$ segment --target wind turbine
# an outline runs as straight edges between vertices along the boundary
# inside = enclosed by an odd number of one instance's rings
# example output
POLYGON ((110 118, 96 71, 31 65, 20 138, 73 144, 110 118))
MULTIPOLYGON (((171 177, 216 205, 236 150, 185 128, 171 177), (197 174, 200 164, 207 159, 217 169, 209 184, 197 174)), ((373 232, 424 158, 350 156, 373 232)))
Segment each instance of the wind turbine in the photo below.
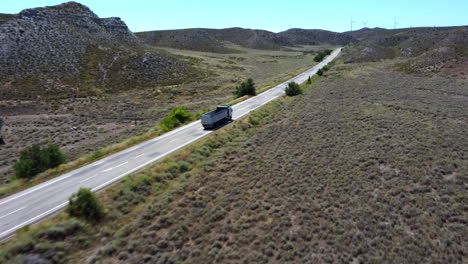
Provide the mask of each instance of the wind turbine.
POLYGON ((367 26, 368 21, 362 21, 363 25, 363 28, 366 28, 367 26))
POLYGON ((399 24, 394 17, 394 28, 395 30, 398 24, 399 24))
POLYGON ((355 22, 351 16, 350 27, 352 32, 353 30, 353 25, 355 22))

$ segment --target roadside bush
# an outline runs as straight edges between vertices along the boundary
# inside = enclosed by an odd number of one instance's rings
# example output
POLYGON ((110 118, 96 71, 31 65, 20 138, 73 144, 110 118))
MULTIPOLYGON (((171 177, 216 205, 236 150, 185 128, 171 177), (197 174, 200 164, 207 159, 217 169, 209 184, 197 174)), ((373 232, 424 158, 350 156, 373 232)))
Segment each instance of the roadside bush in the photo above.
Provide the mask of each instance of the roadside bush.
POLYGON ((73 194, 69 199, 69 203, 65 211, 71 216, 78 217, 90 222, 97 222, 103 218, 104 214, 104 210, 102 206, 97 199, 94 193, 89 189, 85 188, 81 188, 78 192, 73 194))
POLYGON ((247 81, 243 82, 237 87, 236 88, 235 94, 237 98, 241 97, 245 95, 250 95, 254 96, 256 95, 256 91, 255 84, 252 78, 249 78, 247 81))
POLYGON ((314 61, 316 62, 320 62, 323 61, 323 60, 326 56, 331 54, 332 52, 332 50, 331 49, 327 49, 327 50, 319 52, 319 54, 318 54, 314 57, 314 61))
POLYGON ((15 171, 15 178, 31 178, 36 175, 48 169, 57 167, 59 165, 65 162, 65 156, 56 145, 50 145, 44 148, 36 144, 23 150, 20 154, 20 159, 15 163, 13 167, 15 171))
POLYGON ((312 82, 311 78, 309 75, 307 82, 307 84, 311 84, 312 82))
POLYGON ((322 71, 324 70, 320 69, 317 71, 317 75, 322 76, 324 72, 322 71))
POLYGON ((292 82, 290 82, 285 90, 285 92, 287 96, 295 96, 297 95, 302 94, 302 90, 298 83, 292 82))
POLYGON ((314 57, 314 61, 316 62, 320 62, 323 61, 324 57, 322 53, 320 53, 314 57))
POLYGON ((178 126, 192 120, 193 116, 190 112, 187 111, 185 107, 181 106, 181 107, 174 108, 168 116, 160 121, 160 128, 162 132, 166 132, 169 131, 178 126))

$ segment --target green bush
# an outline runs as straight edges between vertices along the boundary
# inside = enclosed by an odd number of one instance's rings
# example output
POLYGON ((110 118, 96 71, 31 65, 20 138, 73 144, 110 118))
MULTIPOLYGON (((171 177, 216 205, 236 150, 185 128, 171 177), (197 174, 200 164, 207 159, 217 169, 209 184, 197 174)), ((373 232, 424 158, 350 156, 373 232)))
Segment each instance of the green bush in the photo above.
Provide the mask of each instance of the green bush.
POLYGON ((78 192, 73 194, 69 199, 69 203, 65 211, 71 216, 78 217, 90 222, 97 222, 103 218, 104 214, 104 210, 102 206, 97 199, 94 193, 90 189, 84 188, 80 188, 78 192))
POLYGON ((320 53, 314 57, 314 61, 316 62, 320 62, 323 61, 324 57, 322 53, 320 53))
POLYGON ((50 145, 44 148, 36 144, 23 150, 20 154, 20 159, 15 163, 13 167, 15 171, 15 177, 20 178, 31 178, 36 175, 48 169, 57 167, 59 165, 65 162, 66 159, 64 155, 56 145, 50 145))
POLYGON ((314 57, 314 61, 316 62, 320 62, 323 61, 323 60, 326 56, 331 54, 332 52, 332 50, 331 49, 327 49, 327 50, 319 52, 319 54, 318 54, 314 57))
POLYGON ((323 73, 322 69, 319 69, 317 72, 318 75, 321 76, 322 76, 324 72, 323 73))
POLYGON ((192 120, 193 119, 193 115, 185 109, 186 108, 182 106, 180 107, 174 108, 168 116, 160 121, 160 128, 162 132, 167 132, 180 125, 188 122, 192 120))
POLYGON ((246 95, 250 95, 255 96, 256 94, 256 90, 254 82, 252 78, 249 78, 247 81, 243 82, 237 87, 236 88, 235 94, 238 98, 243 96, 246 95))
POLYGON ((295 96, 297 95, 302 94, 302 90, 298 83, 292 82, 290 82, 285 90, 285 92, 287 96, 295 96))
POLYGON ((311 78, 309 75, 307 82, 307 84, 311 84, 312 82, 311 78))

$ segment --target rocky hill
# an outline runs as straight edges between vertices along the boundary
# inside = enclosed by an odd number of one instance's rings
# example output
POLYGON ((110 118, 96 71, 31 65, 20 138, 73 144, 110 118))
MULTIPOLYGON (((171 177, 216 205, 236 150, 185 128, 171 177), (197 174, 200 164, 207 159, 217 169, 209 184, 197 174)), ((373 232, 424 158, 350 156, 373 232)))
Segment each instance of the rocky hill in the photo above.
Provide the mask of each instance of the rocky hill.
POLYGON ((244 47, 257 49, 276 50, 280 49, 285 46, 306 45, 319 45, 323 44, 340 45, 344 45, 356 40, 352 36, 323 30, 293 29, 278 33, 274 33, 269 31, 264 30, 237 28, 227 28, 225 29, 194 29, 174 30, 154 31, 135 33, 138 37, 147 43, 157 46, 163 46, 202 51, 219 52, 223 53, 228 52, 233 52, 233 50, 226 47, 224 42, 230 42, 244 47))
POLYGON ((416 71, 422 70, 427 67, 431 66, 438 68, 444 63, 453 59, 458 59, 465 56, 468 50, 468 27, 440 27, 410 28, 391 30, 378 28, 372 29, 365 28, 357 31, 344 33, 358 40, 350 50, 349 61, 361 62, 362 61, 372 61, 400 57, 406 57, 415 58, 409 63, 413 64, 416 71))
POLYGON ((53 95, 65 96, 69 95, 80 96, 127 88, 129 83, 134 87, 146 86, 164 83, 173 83, 183 78, 189 70, 184 64, 170 55, 149 49, 131 33, 124 22, 119 18, 100 18, 87 7, 76 2, 69 2, 60 5, 42 8, 27 9, 15 15, 1 14, 0 20, 0 98, 34 98, 53 95))
POLYGON ((222 42, 209 33, 206 29, 200 29, 197 28, 193 29, 171 30, 140 32, 136 34, 139 38, 149 44, 157 46, 173 47, 174 48, 191 50, 213 52, 222 53, 237 52, 224 46, 222 42))
POLYGON ((268 31, 239 28, 213 29, 208 29, 196 28, 194 29, 170 30, 156 31, 140 32, 135 34, 143 41, 152 45, 159 46, 173 47, 183 49, 223 53, 238 52, 225 46, 225 42, 230 42, 245 47, 257 49, 280 49, 282 45, 291 44, 274 33, 268 31))
POLYGON ((289 30, 278 33, 277 35, 282 38, 295 45, 320 45, 324 44, 337 45, 345 45, 357 40, 355 40, 351 35, 333 32, 324 30, 312 29, 302 29, 294 28, 289 30))

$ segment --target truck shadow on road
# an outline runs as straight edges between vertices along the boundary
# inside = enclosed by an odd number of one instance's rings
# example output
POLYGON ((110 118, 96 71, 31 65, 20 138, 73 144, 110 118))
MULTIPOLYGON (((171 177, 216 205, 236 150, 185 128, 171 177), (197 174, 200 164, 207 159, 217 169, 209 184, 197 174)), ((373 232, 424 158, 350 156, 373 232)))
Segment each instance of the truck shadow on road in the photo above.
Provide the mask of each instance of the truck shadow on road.
POLYGON ((228 121, 217 124, 214 126, 210 128, 204 128, 205 131, 215 131, 228 125, 235 121, 236 120, 230 120, 232 121, 228 121))

